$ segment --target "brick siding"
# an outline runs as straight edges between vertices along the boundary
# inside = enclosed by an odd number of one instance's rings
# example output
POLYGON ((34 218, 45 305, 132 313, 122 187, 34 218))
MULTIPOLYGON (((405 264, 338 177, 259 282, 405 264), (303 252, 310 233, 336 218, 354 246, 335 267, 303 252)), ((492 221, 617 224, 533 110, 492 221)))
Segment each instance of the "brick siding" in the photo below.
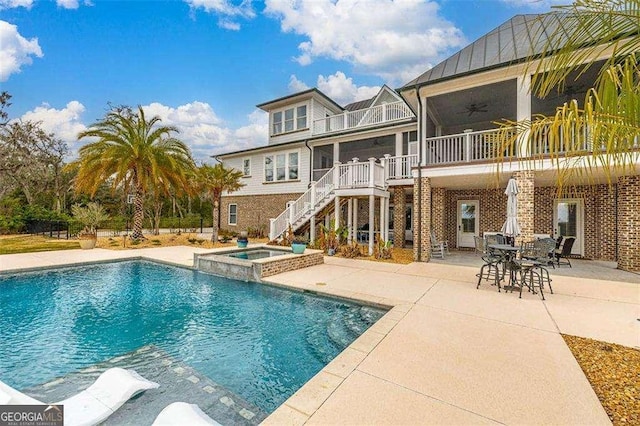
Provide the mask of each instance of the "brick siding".
POLYGON ((640 176, 637 175, 633 176, 620 177, 618 180, 618 192, 617 196, 618 204, 618 267, 624 270, 640 272, 640 176))
POLYGON ((420 203, 418 195, 419 191, 419 179, 414 179, 413 213, 413 219, 414 241, 413 245, 414 257, 416 261, 420 258, 421 261, 426 262, 430 261, 431 253, 430 231, 431 227, 431 181, 428 177, 421 178, 422 185, 420 203), (419 220, 419 209, 421 212, 421 220, 419 220), (417 235, 419 229, 422 231, 417 235))
POLYGON ((264 227, 265 235, 269 235, 269 218, 275 218, 285 210, 287 202, 295 200, 303 194, 290 193, 288 194, 237 196, 231 195, 222 197, 221 216, 221 228, 234 231, 244 231, 250 228, 255 228, 264 227), (237 225, 228 225, 228 208, 229 204, 237 204, 237 225))
POLYGON ((405 213, 406 198, 405 187, 393 187, 393 201, 394 207, 393 212, 394 234, 394 247, 405 247, 405 240, 406 212, 405 213))

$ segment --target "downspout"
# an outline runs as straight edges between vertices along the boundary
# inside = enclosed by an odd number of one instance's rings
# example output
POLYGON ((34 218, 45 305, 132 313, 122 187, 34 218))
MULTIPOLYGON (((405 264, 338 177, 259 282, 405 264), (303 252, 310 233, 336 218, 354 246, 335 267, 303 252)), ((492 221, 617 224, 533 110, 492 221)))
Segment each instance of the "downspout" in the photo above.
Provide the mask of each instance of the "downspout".
POLYGON ((422 259, 421 250, 422 252, 422 208, 421 210, 422 202, 422 151, 423 153, 422 144, 423 146, 422 133, 423 126, 422 123, 422 102, 419 93, 419 86, 417 83, 415 87, 418 106, 418 142, 419 140, 418 148, 419 152, 418 171, 418 195, 417 193, 418 200, 417 207, 418 205, 417 213, 418 217, 417 244, 417 260, 419 263, 422 259))
POLYGON ((305 145, 309 150, 310 154, 309 171, 309 179, 308 188, 312 187, 311 186, 312 177, 313 169, 313 152, 311 148, 308 144, 308 140, 309 139, 305 140, 305 145))

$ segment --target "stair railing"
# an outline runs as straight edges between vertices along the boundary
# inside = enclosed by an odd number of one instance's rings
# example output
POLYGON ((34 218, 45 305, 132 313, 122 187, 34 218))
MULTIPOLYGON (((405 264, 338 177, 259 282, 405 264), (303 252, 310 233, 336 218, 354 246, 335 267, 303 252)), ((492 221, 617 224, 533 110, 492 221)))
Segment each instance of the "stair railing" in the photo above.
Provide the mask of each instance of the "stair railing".
POLYGON ((334 168, 330 168, 317 182, 311 182, 309 189, 297 199, 291 203, 279 216, 274 219, 270 219, 270 224, 269 239, 273 240, 279 237, 288 229, 289 225, 293 225, 300 219, 310 212, 314 211, 317 207, 326 197, 330 195, 334 188, 334 168))

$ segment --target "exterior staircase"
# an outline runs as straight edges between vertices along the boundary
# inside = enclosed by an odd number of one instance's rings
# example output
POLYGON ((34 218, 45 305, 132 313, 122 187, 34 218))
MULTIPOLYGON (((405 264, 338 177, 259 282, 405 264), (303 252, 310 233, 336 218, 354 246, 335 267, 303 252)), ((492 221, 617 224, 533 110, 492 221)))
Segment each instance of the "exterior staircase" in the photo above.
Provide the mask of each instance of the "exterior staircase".
POLYGON ((355 159, 347 163, 337 163, 330 169, 317 181, 311 183, 309 189, 295 201, 291 202, 288 206, 278 217, 270 220, 269 239, 275 240, 281 237, 290 227, 294 231, 298 230, 310 221, 312 217, 320 213, 338 196, 361 196, 387 190, 389 181, 396 179, 406 179, 411 178, 411 168, 417 165, 417 155, 407 155, 395 157, 386 156, 378 162, 374 157, 365 162, 359 162, 355 159))

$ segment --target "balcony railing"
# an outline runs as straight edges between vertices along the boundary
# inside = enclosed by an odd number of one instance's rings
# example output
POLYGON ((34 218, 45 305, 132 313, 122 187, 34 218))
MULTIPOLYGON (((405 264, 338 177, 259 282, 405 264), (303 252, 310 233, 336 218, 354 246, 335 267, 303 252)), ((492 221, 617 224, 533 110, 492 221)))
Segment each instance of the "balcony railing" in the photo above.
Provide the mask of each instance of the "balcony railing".
POLYGON ((313 121, 313 135, 318 135, 371 126, 415 117, 410 108, 402 101, 397 102, 384 104, 365 109, 353 111, 346 111, 342 113, 313 121))
POLYGON ((508 158, 515 156, 517 154, 515 143, 505 147, 504 140, 514 139, 515 135, 515 129, 509 129, 510 134, 502 134, 503 130, 493 129, 490 130, 471 132, 428 138, 425 142, 426 147, 425 158, 427 165, 441 165, 491 160, 498 157, 498 153, 502 150, 502 156, 508 158))
POLYGON ((399 179, 407 179, 412 178, 412 168, 418 165, 418 155, 407 155, 391 157, 385 155, 385 167, 386 179, 390 180, 399 179))

